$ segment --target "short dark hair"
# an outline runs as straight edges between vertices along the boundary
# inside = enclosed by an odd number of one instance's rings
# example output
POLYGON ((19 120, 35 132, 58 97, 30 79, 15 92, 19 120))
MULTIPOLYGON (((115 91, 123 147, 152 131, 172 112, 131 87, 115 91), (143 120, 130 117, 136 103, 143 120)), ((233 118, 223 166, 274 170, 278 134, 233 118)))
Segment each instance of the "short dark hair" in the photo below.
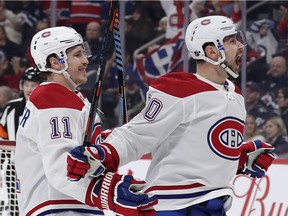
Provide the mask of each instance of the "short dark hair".
POLYGON ((53 57, 57 59, 60 58, 56 55, 58 54, 53 53, 49 55, 48 55, 46 59, 46 68, 51 68, 51 65, 49 59, 53 57))

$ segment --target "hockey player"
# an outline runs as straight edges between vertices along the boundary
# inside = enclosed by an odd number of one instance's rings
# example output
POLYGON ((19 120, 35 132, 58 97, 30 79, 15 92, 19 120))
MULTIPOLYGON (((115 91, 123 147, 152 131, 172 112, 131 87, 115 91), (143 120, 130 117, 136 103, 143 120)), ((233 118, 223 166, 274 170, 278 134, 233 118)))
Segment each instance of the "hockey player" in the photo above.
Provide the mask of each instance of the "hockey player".
POLYGON ((185 36, 186 45, 192 57, 197 60, 197 70, 196 74, 180 72, 170 73, 159 78, 152 83, 147 94, 145 108, 127 124, 115 129, 101 145, 89 146, 84 149, 80 147, 73 149, 68 157, 68 176, 74 176, 80 179, 85 175, 99 175, 99 161, 106 171, 112 170, 131 161, 139 159, 143 154, 152 153, 152 159, 147 174, 147 183, 146 192, 151 192, 157 196, 159 203, 155 206, 156 216, 174 216, 207 215, 224 216, 231 205, 232 197, 232 186, 230 182, 237 173, 245 174, 259 178, 264 175, 274 158, 271 152, 274 148, 269 144, 257 140, 252 142, 243 142, 243 135, 246 112, 243 97, 238 87, 229 80, 229 76, 236 78, 239 74, 242 53, 245 46, 241 40, 234 24, 231 20, 223 16, 209 16, 193 20, 187 28, 185 36), (79 170, 73 169, 80 161, 84 162, 88 161, 91 166, 87 173, 85 169, 79 170), (88 160, 82 155, 89 155, 88 160), (70 160, 75 160, 73 164, 70 160))
MULTIPOLYGON (((26 69, 22 76, 20 83, 21 94, 19 98, 12 100, 7 104, 2 115, 0 119, 0 125, 1 129, 0 135, 0 139, 15 140, 16 138, 16 132, 18 128, 20 117, 21 119, 24 109, 25 105, 32 91, 42 82, 42 78, 38 69, 30 67, 26 69)), ((5 183, 6 183, 9 196, 8 201, 9 210, 9 215, 14 216, 18 215, 17 200, 15 189, 16 178, 14 164, 14 156, 11 151, 1 150, 1 169, 6 170, 5 177, 5 183)))
POLYGON ((127 212, 129 216, 138 216, 143 208, 149 207, 157 203, 157 199, 139 191, 145 182, 136 180, 132 176, 115 174, 111 172, 97 178, 89 177, 76 182, 69 181, 66 177, 66 159, 69 151, 83 142, 90 106, 89 100, 77 90, 77 86, 87 81, 86 69, 88 62, 89 50, 82 38, 72 27, 54 27, 45 29, 35 34, 31 42, 31 54, 39 70, 47 75, 47 82, 44 82, 34 90, 27 103, 18 130, 16 140, 16 159, 15 163, 18 180, 18 188, 19 194, 18 199, 20 214, 24 216, 37 215, 103 215, 102 209, 110 209, 122 215, 127 212))

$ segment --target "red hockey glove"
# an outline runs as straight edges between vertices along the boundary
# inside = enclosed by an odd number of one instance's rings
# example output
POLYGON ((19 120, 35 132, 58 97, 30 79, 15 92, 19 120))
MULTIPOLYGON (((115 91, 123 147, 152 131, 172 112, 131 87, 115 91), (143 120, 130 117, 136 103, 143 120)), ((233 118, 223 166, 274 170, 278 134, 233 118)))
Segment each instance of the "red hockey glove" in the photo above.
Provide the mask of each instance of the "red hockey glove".
POLYGON ((73 181, 77 181, 79 180, 86 175, 87 171, 90 167, 90 165, 88 162, 87 157, 83 154, 84 148, 83 146, 79 146, 70 151, 67 157, 67 176, 68 180, 73 181))
POLYGON ((106 171, 116 172, 118 168, 119 162, 119 158, 118 154, 114 148, 108 144, 103 145, 99 145, 81 146, 76 147, 70 151, 67 157, 67 176, 70 181, 77 181, 84 177, 85 175, 90 176, 96 177, 102 175, 106 171))
POLYGON ((85 203, 91 206, 95 206, 102 210, 110 210, 114 211, 118 215, 132 216, 149 215, 153 216, 155 212, 152 206, 158 203, 157 197, 140 192, 145 185, 145 181, 135 179, 129 175, 121 175, 114 173, 108 172, 101 178, 95 178, 90 184, 87 191, 86 195, 86 199, 85 203))
POLYGON ((244 143, 240 146, 241 152, 239 161, 238 170, 237 174, 246 174, 254 178, 256 178, 254 177, 260 178, 264 176, 269 167, 272 163, 274 159, 274 154, 273 156, 272 150, 275 148, 270 145, 270 144, 263 142, 259 140, 254 140, 256 141, 252 141, 245 143, 244 143))

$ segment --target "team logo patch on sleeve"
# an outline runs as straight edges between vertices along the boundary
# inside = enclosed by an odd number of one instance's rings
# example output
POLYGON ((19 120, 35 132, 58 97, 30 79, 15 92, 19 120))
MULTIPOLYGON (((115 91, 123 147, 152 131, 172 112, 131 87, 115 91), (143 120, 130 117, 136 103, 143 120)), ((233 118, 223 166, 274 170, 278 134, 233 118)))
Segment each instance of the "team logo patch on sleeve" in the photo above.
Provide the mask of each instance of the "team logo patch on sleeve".
POLYGON ((240 151, 239 147, 240 147, 243 141, 243 137, 245 122, 237 118, 233 117, 226 117, 222 119, 221 119, 214 124, 209 130, 208 134, 207 139, 209 146, 214 153, 223 158, 230 160, 236 160, 238 159, 240 155, 240 151))

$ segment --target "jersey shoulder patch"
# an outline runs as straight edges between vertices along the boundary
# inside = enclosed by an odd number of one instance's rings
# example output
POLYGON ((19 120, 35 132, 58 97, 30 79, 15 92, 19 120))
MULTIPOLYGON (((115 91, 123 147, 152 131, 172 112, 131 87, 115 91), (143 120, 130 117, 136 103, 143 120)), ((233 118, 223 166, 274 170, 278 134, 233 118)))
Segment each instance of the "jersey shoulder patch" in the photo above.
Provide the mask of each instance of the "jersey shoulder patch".
POLYGON ((160 77, 152 82, 151 87, 152 87, 168 94, 176 97, 183 98, 199 93, 207 91, 213 91, 217 90, 216 88, 198 79, 194 74, 185 72, 173 72, 168 74, 167 74, 160 77))
POLYGON ((29 99, 38 109, 60 108, 68 108, 80 110, 84 107, 84 102, 73 92, 72 92, 65 87, 55 83, 47 83, 49 84, 40 85, 34 89, 29 99))

